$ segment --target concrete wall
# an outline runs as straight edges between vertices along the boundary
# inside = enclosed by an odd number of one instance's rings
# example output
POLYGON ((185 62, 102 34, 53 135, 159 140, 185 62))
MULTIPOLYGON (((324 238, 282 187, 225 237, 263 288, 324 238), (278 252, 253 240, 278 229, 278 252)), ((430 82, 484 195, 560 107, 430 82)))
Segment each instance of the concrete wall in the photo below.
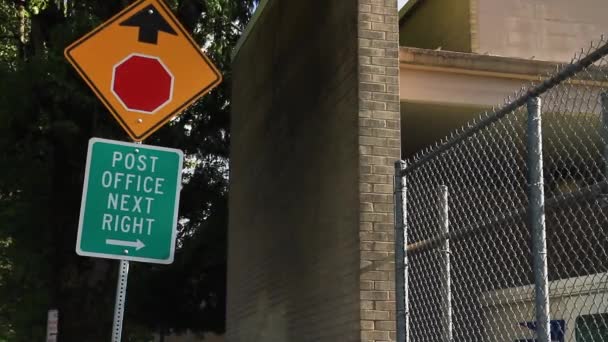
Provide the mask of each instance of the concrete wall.
POLYGON ((471 52, 471 41, 470 12, 469 3, 476 0, 410 0, 414 5, 405 15, 401 20, 400 33, 400 45, 404 46, 431 49, 438 49, 463 52, 471 52))
POLYGON ((477 18, 478 45, 475 52, 533 59, 563 62, 569 62, 575 52, 588 47, 591 40, 598 40, 602 34, 608 33, 608 21, 605 16, 608 11, 608 2, 604 0, 521 0, 515 1, 493 0, 472 0, 477 2, 477 18))
POLYGON ((396 0, 313 0, 307 1, 269 0, 237 52, 233 64, 232 140, 228 260, 227 341, 394 341, 394 295, 392 253, 392 162, 399 157, 398 47, 396 0))
POLYGON ((467 52, 559 62, 569 62, 573 54, 582 48, 587 48, 591 40, 599 40, 601 35, 608 32, 608 22, 605 18, 605 14, 608 10, 608 1, 604 0, 476 0, 409 0, 413 4, 401 20, 400 33, 400 45, 420 48, 467 52))
POLYGON ((355 1, 327 0, 296 1, 270 0, 234 60, 229 238, 227 340, 231 342, 271 341, 355 341, 359 333, 358 283, 359 279, 357 153, 357 5, 355 1))

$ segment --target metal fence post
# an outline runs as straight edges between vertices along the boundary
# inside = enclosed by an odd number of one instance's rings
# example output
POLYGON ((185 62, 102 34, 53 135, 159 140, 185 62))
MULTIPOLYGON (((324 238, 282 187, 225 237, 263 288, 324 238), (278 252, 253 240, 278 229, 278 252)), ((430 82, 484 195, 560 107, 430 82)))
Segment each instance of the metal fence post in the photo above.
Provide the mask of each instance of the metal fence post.
POLYGON ((527 125, 527 156, 528 190, 528 217, 532 235, 533 272, 534 274, 536 323, 537 341, 542 342, 550 342, 550 316, 547 255, 544 201, 543 165, 541 119, 541 99, 537 97, 531 97, 527 103, 528 116, 527 125))
POLYGON ((408 270, 406 250, 407 241, 406 182, 406 178, 402 174, 406 167, 406 163, 401 160, 395 162, 394 190, 395 216, 395 226, 394 233, 395 239, 395 266, 396 318, 397 342, 405 342, 409 341, 409 327, 408 282, 408 270))
POLYGON ((603 140, 604 147, 603 151, 604 165, 604 175, 608 177, 608 92, 600 93, 601 111, 601 124, 602 122, 601 131, 601 137, 603 140))
POLYGON ((442 245, 443 259, 442 269, 443 279, 443 306, 442 310, 443 314, 443 331, 444 337, 443 341, 450 342, 453 340, 452 306, 451 283, 450 247, 449 234, 449 214, 448 187, 444 185, 439 187, 439 193, 441 209, 440 216, 442 229, 441 234, 446 237, 442 245))

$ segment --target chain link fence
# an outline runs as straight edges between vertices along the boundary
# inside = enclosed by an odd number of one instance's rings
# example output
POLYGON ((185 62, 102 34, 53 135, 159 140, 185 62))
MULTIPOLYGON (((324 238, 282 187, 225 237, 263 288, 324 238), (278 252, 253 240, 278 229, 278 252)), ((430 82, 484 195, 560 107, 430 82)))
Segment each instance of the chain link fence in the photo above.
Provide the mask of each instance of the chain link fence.
POLYGON ((603 39, 543 81, 509 98, 501 108, 484 114, 434 147, 405 162, 397 162, 395 182, 396 245, 403 248, 396 248, 398 341, 544 341, 608 342, 608 43, 603 39))

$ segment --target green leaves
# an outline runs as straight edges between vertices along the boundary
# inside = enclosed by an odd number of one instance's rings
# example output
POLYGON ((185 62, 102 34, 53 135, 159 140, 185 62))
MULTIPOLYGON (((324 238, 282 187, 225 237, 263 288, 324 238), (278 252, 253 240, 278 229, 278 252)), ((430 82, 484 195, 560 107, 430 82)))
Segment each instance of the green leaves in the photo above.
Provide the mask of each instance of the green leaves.
MULTIPOLYGON (((28 0, 20 7, 21 2, 0 2, 0 152, 0 292, 0 340, 30 341, 43 339, 47 309, 52 307, 60 310, 60 337, 62 341, 109 341, 116 276, 116 261, 77 257, 74 251, 87 142, 91 136, 122 140, 126 138, 122 130, 63 57, 63 49, 70 43, 122 9, 130 1, 116 0, 97 1, 93 0, 72 1, 28 0)), ((225 82, 188 109, 178 118, 152 136, 146 143, 183 149, 187 156, 188 168, 181 197, 179 241, 175 264, 170 266, 134 265, 131 274, 126 326, 130 329, 123 336, 143 336, 153 332, 222 330, 224 321, 227 196, 227 168, 229 140, 230 84, 230 53, 250 16, 254 0, 174 0, 168 1, 199 44, 203 46, 224 75, 225 82)))

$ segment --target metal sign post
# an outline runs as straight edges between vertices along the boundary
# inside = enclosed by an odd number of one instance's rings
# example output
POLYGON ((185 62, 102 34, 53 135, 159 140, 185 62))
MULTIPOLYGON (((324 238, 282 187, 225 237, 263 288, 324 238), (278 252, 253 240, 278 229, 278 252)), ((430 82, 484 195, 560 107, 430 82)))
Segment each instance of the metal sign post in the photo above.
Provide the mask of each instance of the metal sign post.
POLYGON ((123 321, 125 304, 126 300, 127 284, 129 268, 129 261, 125 260, 120 260, 119 271, 115 304, 113 321, 112 338, 112 342, 120 342, 121 340, 123 321))
MULTIPOLYGON (((118 275, 117 284, 115 304, 113 320, 112 337, 112 342, 120 342, 121 340, 124 312, 126 301, 127 286, 128 282, 129 264, 129 260, 120 260, 119 265, 119 271, 118 275)), ((136 144, 140 144, 143 142, 136 142, 136 144)), ((128 253, 128 250, 125 249, 125 252, 128 253)))
POLYGON ((183 151, 161 147, 93 138, 89 143, 76 249, 78 255, 100 257, 120 260, 113 324, 112 342, 120 342, 121 338, 127 288, 129 261, 136 261, 165 264, 172 263, 174 254, 183 156, 183 151))
POLYGON ((57 340, 59 319, 59 311, 56 309, 50 309, 52 310, 48 310, 47 317, 47 327, 46 342, 56 342, 57 340))
MULTIPOLYGON (((157 130, 222 81, 221 73, 211 62, 162 0, 138 0, 65 49, 65 56, 134 141, 141 141, 157 130)), ((112 336, 112 342, 120 342, 127 286, 129 261, 170 264, 174 255, 183 155, 179 150, 93 138, 89 144, 76 247, 77 255, 116 259, 120 260, 112 336)))

